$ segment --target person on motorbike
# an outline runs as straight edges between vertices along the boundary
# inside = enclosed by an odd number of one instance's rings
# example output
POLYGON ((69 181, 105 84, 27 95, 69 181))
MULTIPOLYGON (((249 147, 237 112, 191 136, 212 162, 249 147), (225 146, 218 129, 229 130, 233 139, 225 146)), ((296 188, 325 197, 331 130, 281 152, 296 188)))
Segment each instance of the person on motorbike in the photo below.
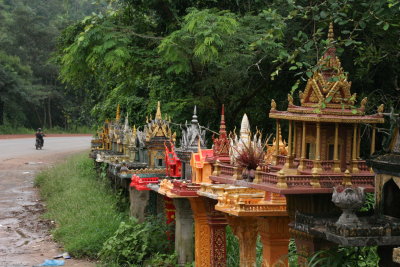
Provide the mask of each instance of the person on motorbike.
POLYGON ((37 141, 39 141, 41 146, 42 147, 44 143, 44 141, 43 137, 45 136, 44 133, 43 133, 41 128, 38 128, 36 134, 35 133, 37 141))

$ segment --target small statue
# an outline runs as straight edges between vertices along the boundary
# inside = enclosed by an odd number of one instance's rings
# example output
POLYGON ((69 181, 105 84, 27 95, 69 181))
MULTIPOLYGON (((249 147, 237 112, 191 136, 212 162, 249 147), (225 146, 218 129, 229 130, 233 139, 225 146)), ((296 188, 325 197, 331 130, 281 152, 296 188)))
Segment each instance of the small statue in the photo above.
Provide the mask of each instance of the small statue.
POLYGON ((360 107, 362 111, 364 111, 367 103, 368 99, 367 97, 364 97, 361 102, 361 106, 360 107))
POLYGON ((288 98, 289 106, 293 106, 293 96, 290 94, 288 94, 288 98))
POLYGON ((277 110, 276 109, 276 103, 273 98, 271 101, 271 111, 277 110))
POLYGON ((304 102, 304 95, 303 91, 299 91, 299 96, 301 104, 302 103, 304 102))
POLYGON ((377 112, 380 116, 384 111, 384 104, 381 104, 377 109, 377 112))
POLYGON ((350 97, 349 101, 350 105, 354 105, 356 101, 356 99, 357 93, 355 93, 350 97))

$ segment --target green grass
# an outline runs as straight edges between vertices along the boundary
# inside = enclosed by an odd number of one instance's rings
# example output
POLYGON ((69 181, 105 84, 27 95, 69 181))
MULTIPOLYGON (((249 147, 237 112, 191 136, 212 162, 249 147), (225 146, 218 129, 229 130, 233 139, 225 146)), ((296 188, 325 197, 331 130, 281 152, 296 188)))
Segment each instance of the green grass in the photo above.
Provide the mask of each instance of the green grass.
POLYGON ((118 196, 112 192, 107 182, 98 178, 93 168, 93 161, 89 159, 86 153, 71 157, 65 162, 45 171, 41 172, 36 178, 35 183, 40 189, 41 197, 47 202, 47 210, 44 217, 56 221, 56 227, 53 231, 54 238, 63 244, 66 251, 75 257, 83 257, 96 258, 103 244, 109 237, 113 236, 123 219, 126 219, 126 214, 118 211, 118 196))
MULTIPOLYGON (((75 127, 71 129, 65 129, 61 127, 57 126, 48 129, 43 127, 43 131, 47 134, 93 134, 95 131, 95 129, 91 127, 85 126, 81 126, 75 127)), ((34 134, 36 131, 36 129, 29 128, 18 126, 4 125, 0 125, 0 134, 34 134)))

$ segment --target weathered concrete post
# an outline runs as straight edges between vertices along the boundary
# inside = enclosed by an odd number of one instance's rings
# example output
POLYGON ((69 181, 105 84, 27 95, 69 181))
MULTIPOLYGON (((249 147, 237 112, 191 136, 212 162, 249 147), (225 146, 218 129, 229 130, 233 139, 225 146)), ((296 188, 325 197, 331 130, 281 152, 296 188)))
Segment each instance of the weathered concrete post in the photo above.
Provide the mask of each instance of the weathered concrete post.
POLYGON ((151 192, 146 190, 144 191, 139 191, 137 190, 133 187, 129 187, 130 203, 130 216, 137 218, 140 223, 144 221, 145 217, 145 209, 147 205, 149 198, 149 192, 151 192))
POLYGON ((181 199, 175 199, 173 200, 176 210, 175 217, 176 215, 175 238, 175 250, 178 255, 178 264, 183 266, 187 263, 192 263, 194 259, 194 250, 193 243, 194 245, 193 226, 194 223, 193 218, 193 214, 191 208, 190 203, 188 199, 183 198, 181 199))

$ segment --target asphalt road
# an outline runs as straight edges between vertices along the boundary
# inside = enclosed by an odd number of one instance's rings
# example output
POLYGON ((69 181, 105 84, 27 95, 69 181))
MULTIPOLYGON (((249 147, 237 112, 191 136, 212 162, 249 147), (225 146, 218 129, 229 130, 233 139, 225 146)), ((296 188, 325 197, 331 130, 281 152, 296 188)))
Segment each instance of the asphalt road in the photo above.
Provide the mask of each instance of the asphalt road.
MULTIPOLYGON (((73 137, 53 137, 45 138, 43 150, 35 150, 35 138, 0 139, 0 266, 31 266, 37 265, 50 258, 63 252, 62 247, 53 241, 50 233, 51 221, 45 220, 41 217, 45 209, 45 205, 40 199, 37 189, 33 187, 33 181, 37 172, 56 163, 64 160, 69 155, 89 150, 91 137, 87 136, 73 137)), ((72 259, 65 262, 65 266, 96 266, 92 262, 72 259)))

